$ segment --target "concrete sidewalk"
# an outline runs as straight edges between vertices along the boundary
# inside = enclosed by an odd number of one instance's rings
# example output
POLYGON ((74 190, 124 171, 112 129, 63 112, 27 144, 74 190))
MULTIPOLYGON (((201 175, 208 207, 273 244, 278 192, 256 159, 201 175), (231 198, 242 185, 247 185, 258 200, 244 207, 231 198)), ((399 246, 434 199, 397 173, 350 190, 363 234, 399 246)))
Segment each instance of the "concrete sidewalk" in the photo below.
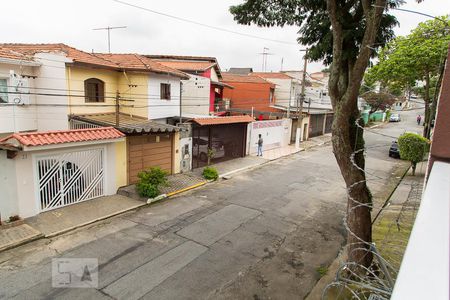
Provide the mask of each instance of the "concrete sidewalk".
POLYGON ((43 237, 52 237, 89 224, 135 209, 146 204, 145 202, 139 201, 119 195, 114 195, 110 196, 105 196, 41 213, 33 217, 22 220, 16 225, 13 224, 0 227, 0 251, 15 247, 43 237))
POLYGON ((41 213, 31 218, 25 219, 25 223, 39 231, 46 237, 51 237, 94 222, 105 219, 118 214, 137 208, 146 204, 147 203, 139 201, 119 195, 113 195, 111 196, 105 196, 60 208, 41 213))

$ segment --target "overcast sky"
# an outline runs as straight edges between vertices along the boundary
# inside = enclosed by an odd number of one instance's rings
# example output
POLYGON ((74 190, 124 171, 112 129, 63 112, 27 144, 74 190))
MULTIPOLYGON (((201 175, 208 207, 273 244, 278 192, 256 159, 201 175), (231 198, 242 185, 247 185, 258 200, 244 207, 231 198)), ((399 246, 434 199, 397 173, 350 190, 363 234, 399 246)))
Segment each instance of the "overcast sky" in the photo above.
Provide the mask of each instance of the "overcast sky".
MULTIPOLYGON (((166 54, 216 56, 223 71, 232 67, 252 67, 259 72, 262 67, 262 58, 260 54, 266 46, 273 55, 268 56, 268 71, 280 71, 282 58, 284 70, 300 69, 302 65, 299 45, 289 45, 241 36, 187 23, 126 6, 110 0, 67 0, 63 1, 49 0, 23 0, 19 2, 13 1, 3 1, 2 6, 3 15, 0 19, 1 29, 1 42, 14 42, 37 43, 61 42, 86 51, 107 52, 107 31, 93 31, 92 28, 111 26, 127 26, 127 28, 111 31, 111 51, 121 53, 166 54)), ((228 10, 229 6, 243 2, 243 0, 197 0, 193 1, 177 0, 152 1, 136 0, 122 0, 130 3, 168 14, 227 29, 252 35, 295 43, 298 29, 294 27, 274 28, 260 28, 256 26, 237 25, 228 10)), ((427 0, 420 4, 409 0, 402 8, 418 11, 437 16, 450 12, 450 0, 427 0)), ((400 27, 396 28, 396 35, 405 35, 420 22, 427 20, 427 17, 400 11, 393 11, 400 23, 400 27)), ((319 71, 323 66, 319 63, 311 63, 308 67, 308 72, 319 71)))

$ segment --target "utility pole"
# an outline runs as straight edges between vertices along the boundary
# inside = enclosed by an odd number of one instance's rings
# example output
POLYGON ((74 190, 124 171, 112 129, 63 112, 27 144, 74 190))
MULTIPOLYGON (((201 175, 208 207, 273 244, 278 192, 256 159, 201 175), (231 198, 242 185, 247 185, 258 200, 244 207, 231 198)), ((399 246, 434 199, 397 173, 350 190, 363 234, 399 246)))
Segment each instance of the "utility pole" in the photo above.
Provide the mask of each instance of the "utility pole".
POLYGON ((119 106, 120 95, 119 91, 116 92, 115 105, 115 126, 118 127, 119 127, 120 121, 119 113, 120 115, 119 106))
POLYGON ((299 51, 304 51, 305 53, 303 57, 304 62, 301 86, 301 93, 299 98, 300 98, 297 102, 297 115, 298 117, 297 122, 296 141, 295 146, 296 144, 296 148, 299 148, 300 142, 300 135, 302 127, 302 123, 303 115, 302 117, 303 109, 303 103, 305 98, 306 76, 307 64, 307 60, 308 48, 299 51))
POLYGON ((179 124, 182 124, 182 89, 183 83, 184 82, 180 81, 180 94, 179 98, 180 96, 179 109, 179 124))
POLYGON ((111 53, 110 40, 110 31, 114 29, 122 29, 127 28, 127 26, 123 26, 109 27, 110 26, 103 28, 96 28, 92 30, 107 30, 108 44, 108 52, 111 53))

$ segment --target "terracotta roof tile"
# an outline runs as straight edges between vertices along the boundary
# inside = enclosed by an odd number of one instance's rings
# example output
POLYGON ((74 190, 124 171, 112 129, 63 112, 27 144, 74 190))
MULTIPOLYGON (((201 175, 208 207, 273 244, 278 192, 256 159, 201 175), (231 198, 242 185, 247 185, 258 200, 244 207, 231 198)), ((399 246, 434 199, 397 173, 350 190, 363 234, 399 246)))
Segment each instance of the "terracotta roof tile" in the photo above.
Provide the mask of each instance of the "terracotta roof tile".
POLYGON ((194 62, 196 61, 181 61, 161 60, 157 60, 159 63, 171 68, 172 68, 185 71, 204 71, 210 68, 215 66, 216 64, 214 63, 202 61, 194 62))
POLYGON ((195 56, 170 55, 144 55, 147 57, 154 60, 158 60, 161 64, 162 62, 167 63, 167 66, 180 70, 187 71, 203 71, 213 66, 220 80, 222 77, 222 72, 219 65, 217 60, 215 57, 195 56), (185 64, 183 65, 176 65, 178 64, 185 64), (190 62, 193 65, 189 65, 190 62))
POLYGON ((91 53, 85 52, 61 43, 56 44, 0 44, 0 49, 14 52, 18 54, 30 57, 37 53, 48 52, 48 53, 57 52, 64 53, 75 62, 99 66, 123 70, 149 71, 152 72, 170 74, 184 78, 189 78, 186 74, 176 69, 170 68, 142 55, 136 54, 113 54, 91 53))
POLYGON ((81 129, 61 131, 32 132, 16 133, 0 140, 0 143, 8 144, 13 143, 10 139, 14 139, 24 146, 39 146, 59 144, 66 143, 81 142, 101 140, 114 139, 123 137, 126 135, 111 127, 101 127, 99 128, 81 129))
POLYGON ((253 72, 252 75, 259 76, 263 78, 270 79, 292 79, 291 77, 283 73, 277 72, 253 72))
POLYGON ((192 120, 194 122, 201 126, 208 125, 219 125, 224 124, 245 123, 249 123, 255 121, 253 120, 255 119, 248 115, 242 115, 238 116, 231 116, 212 118, 196 118, 192 120))
POLYGON ((180 71, 175 68, 172 68, 142 55, 136 54, 99 54, 94 54, 95 56, 117 65, 121 68, 126 69, 146 70, 155 72, 175 75, 184 78, 189 78, 185 73, 180 71))
POLYGON ((26 60, 31 61, 32 59, 32 58, 21 53, 8 49, 7 49, 0 47, 0 57, 3 58, 21 60, 26 60))
POLYGON ((233 82, 252 83, 262 83, 271 84, 271 83, 258 76, 250 75, 245 75, 233 74, 225 72, 223 73, 222 74, 222 81, 225 82, 233 82))

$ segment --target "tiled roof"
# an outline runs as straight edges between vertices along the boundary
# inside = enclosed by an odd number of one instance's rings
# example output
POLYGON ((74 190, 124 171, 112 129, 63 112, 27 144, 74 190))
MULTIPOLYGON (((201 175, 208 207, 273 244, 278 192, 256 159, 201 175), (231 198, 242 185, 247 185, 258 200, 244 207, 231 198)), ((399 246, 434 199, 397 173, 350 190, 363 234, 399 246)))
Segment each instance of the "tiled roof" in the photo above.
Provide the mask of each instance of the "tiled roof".
POLYGON ((175 63, 175 62, 179 63, 188 62, 195 63, 199 62, 206 63, 210 63, 211 65, 206 67, 203 64, 202 66, 198 65, 194 66, 195 65, 189 66, 194 69, 185 69, 186 65, 182 68, 179 68, 174 66, 166 65, 180 70, 191 71, 198 71, 194 68, 200 68, 201 71, 206 70, 208 67, 213 66, 220 80, 222 77, 222 72, 217 61, 216 57, 197 56, 193 56, 171 55, 144 55, 147 57, 154 60, 158 60, 160 62, 167 62, 171 63, 171 62, 175 63))
POLYGON ((283 73, 277 72, 254 72, 250 74, 254 75, 259 76, 263 78, 272 79, 291 79, 291 77, 283 73))
POLYGON ((208 125, 219 125, 224 124, 245 123, 249 123, 255 121, 253 120, 255 119, 248 115, 242 115, 238 116, 231 116, 212 118, 198 118, 191 120, 201 126, 208 125))
POLYGON ((259 76, 249 75, 241 75, 228 73, 224 72, 223 74, 222 72, 222 81, 227 82, 232 82, 251 83, 262 83, 271 84, 259 76))
POLYGON ((76 120, 96 125, 103 126, 112 126, 121 131, 128 134, 135 133, 145 133, 174 132, 183 131, 183 128, 166 124, 159 123, 146 119, 138 117, 127 115, 129 114, 120 113, 119 120, 119 126, 116 126, 116 118, 114 113, 105 113, 101 114, 72 115, 71 114, 70 119, 76 120))
POLYGON ((124 137, 125 135, 119 131, 111 127, 103 127, 99 128, 82 129, 70 130, 51 131, 39 132, 33 132, 15 133, 7 137, 0 140, 0 143, 10 144, 14 144, 13 139, 17 140, 22 146, 39 146, 59 144, 66 143, 91 141, 113 139, 124 137))
POLYGON ((126 70, 147 71, 167 74, 167 73, 184 78, 189 78, 186 74, 178 70, 165 66, 142 55, 136 54, 112 54, 90 53, 79 50, 61 43, 56 44, 0 44, 0 49, 5 50, 12 51, 15 53, 26 56, 30 58, 36 53, 49 52, 60 52, 64 53, 75 62, 122 70, 126 70))
POLYGON ((171 67, 151 59, 142 55, 136 54, 99 54, 94 54, 95 56, 103 59, 112 63, 117 64, 120 68, 127 69, 132 69, 153 71, 153 72, 176 75, 183 78, 189 78, 185 73, 180 71, 176 68, 171 67))
POLYGON ((202 61, 217 62, 216 58, 215 57, 201 56, 197 56, 177 55, 166 55, 162 54, 164 55, 145 55, 148 57, 152 59, 172 60, 183 60, 181 61, 187 60, 202 61))
POLYGON ((0 45, 0 57, 3 58, 19 60, 26 60, 31 61, 32 59, 31 57, 27 56, 24 55, 18 52, 8 49, 2 48, 0 45))
POLYGON ((214 63, 202 61, 182 61, 162 60, 156 60, 156 61, 165 66, 176 69, 186 71, 204 71, 210 68, 215 66, 216 64, 214 63))

